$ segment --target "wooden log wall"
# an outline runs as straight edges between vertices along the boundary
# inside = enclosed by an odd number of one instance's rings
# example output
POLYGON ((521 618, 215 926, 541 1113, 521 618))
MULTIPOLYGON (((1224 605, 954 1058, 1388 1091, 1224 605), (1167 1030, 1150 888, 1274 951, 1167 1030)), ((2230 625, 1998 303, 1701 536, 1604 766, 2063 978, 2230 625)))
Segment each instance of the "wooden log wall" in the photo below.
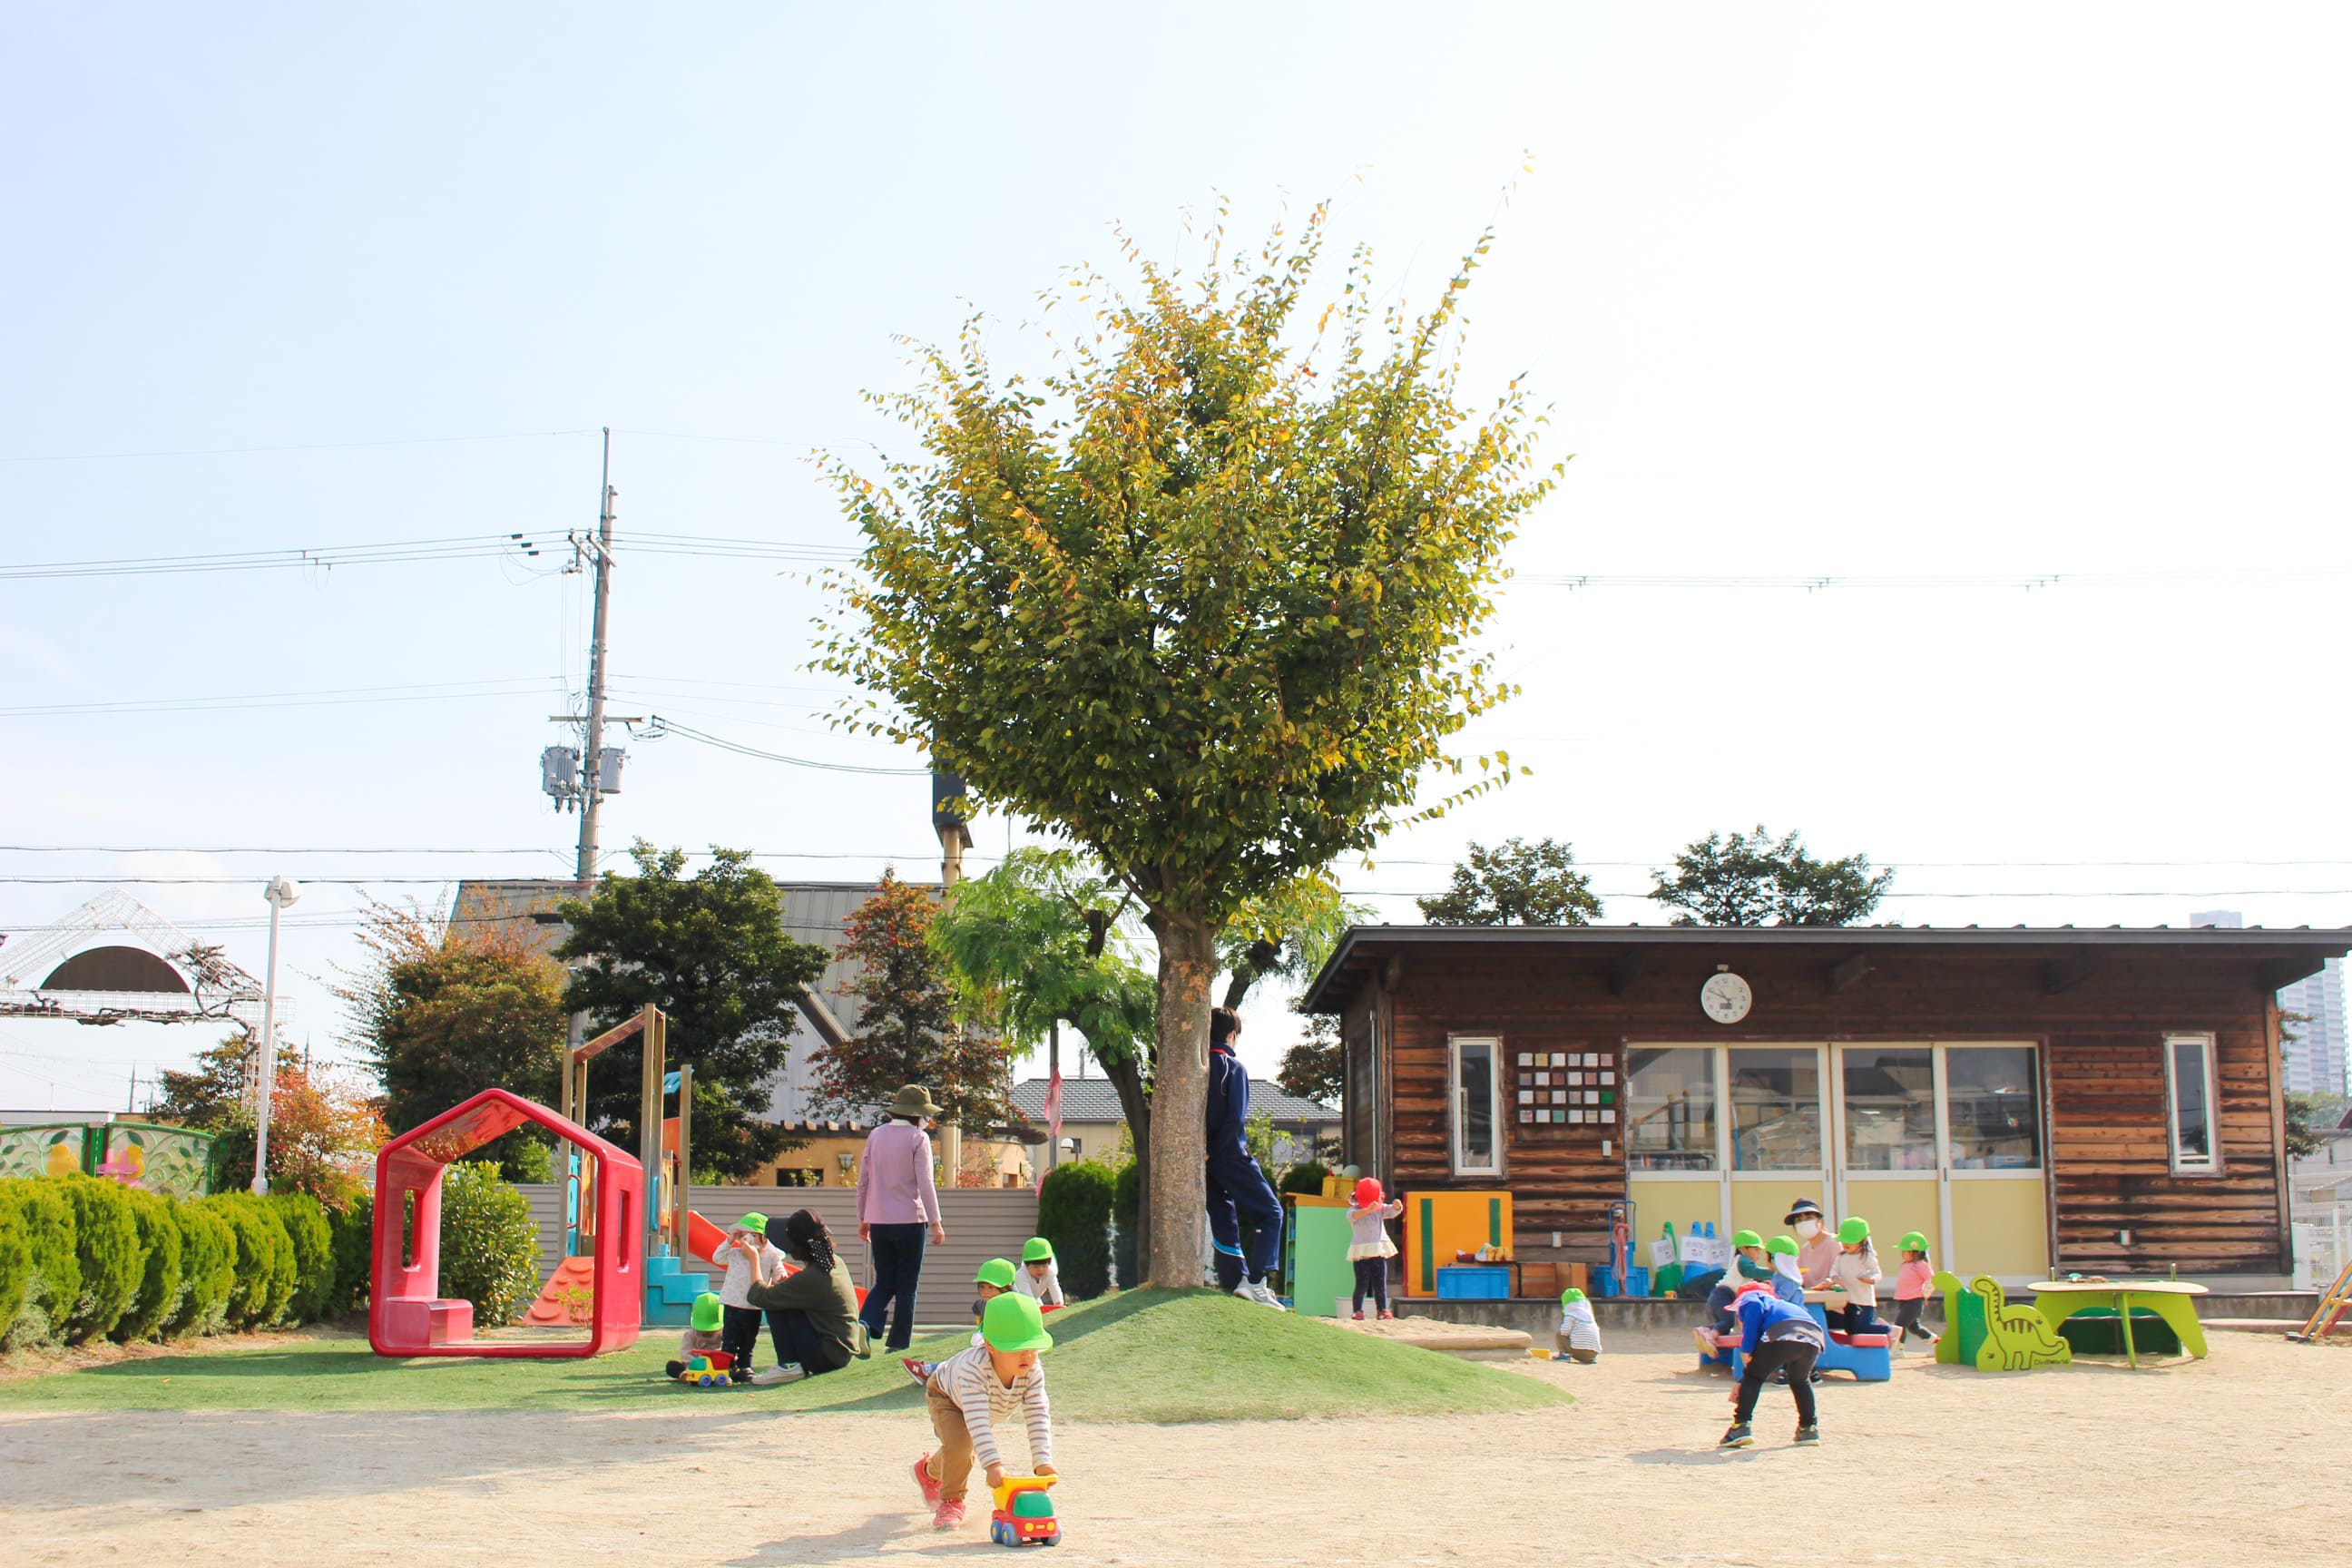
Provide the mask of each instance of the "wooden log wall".
POLYGON ((1518 1255, 1595 1262, 1606 1258, 1606 1204, 1627 1191, 1622 1125, 1530 1134, 1506 1111, 1504 1178, 1453 1177, 1447 1111, 1449 1035, 1497 1036, 1509 1064, 1519 1051, 1612 1051, 1620 1063, 1627 1042, 1726 1044, 2000 1039, 2041 1042, 2044 1081, 2043 1135, 2055 1268, 2217 1274, 2284 1273, 2283 1113, 2273 972, 2254 955, 2185 950, 1915 948, 1871 951, 1864 966, 1838 949, 1679 948, 1603 953, 1587 950, 1401 943, 1386 952, 1370 943, 1347 1013, 1379 1026, 1342 1031, 1349 1045, 1349 1157, 1373 1168, 1358 1085, 1370 1076, 1380 1100, 1378 1172, 1394 1191, 1505 1185, 1513 1193, 1518 1255), (2215 1035, 2223 1169, 2216 1175, 2173 1175, 2168 1141, 2163 1037, 2182 1031, 2215 1035), (1698 1008, 1699 985, 1721 963, 1729 964, 1755 988, 1756 1005, 1739 1026, 1718 1026, 1698 1008), (1375 1064, 1356 1061, 1368 1035, 1376 1042, 1375 1064))

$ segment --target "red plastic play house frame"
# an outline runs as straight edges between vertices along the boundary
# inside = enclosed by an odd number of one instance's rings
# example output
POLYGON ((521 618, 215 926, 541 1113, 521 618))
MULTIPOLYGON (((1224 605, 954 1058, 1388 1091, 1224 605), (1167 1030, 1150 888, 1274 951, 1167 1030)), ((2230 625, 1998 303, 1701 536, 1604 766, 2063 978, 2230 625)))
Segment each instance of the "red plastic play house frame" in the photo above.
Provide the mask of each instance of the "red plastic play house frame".
POLYGON ((373 1238, 373 1271, 368 1336, 376 1353, 389 1357, 437 1356, 579 1358, 626 1348, 637 1339, 642 1319, 644 1173, 640 1162, 550 1109, 494 1088, 383 1145, 377 1157, 373 1238), (575 1144, 594 1163, 591 1190, 596 1209, 590 1321, 585 1342, 473 1342, 471 1302, 438 1299, 439 1201, 445 1167, 527 1122, 575 1144), (404 1263, 404 1210, 414 1194, 413 1262, 404 1263))

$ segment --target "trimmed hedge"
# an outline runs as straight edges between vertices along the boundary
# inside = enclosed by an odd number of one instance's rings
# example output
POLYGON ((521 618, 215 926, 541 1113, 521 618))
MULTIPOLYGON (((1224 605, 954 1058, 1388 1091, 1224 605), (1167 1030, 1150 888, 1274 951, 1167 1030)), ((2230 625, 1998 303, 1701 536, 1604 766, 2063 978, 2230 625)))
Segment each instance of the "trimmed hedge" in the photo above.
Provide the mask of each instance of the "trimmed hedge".
POLYGON ((247 1331, 274 1326, 284 1317, 299 1283, 293 1243, 269 1200, 250 1193, 218 1194, 201 1202, 220 1206, 236 1236, 238 1248, 237 1282, 232 1289, 229 1316, 232 1326, 247 1331))
POLYGON ((135 1299, 111 1330, 111 1338, 124 1342, 145 1339, 155 1335, 179 1302, 184 1289, 182 1233, 169 1199, 153 1193, 125 1189, 142 1256, 142 1271, 135 1299))
POLYGON ((501 1178, 499 1167, 492 1162, 462 1162, 446 1167, 441 1186, 439 1233, 439 1289, 442 1296, 470 1300, 477 1327, 502 1327, 519 1320, 539 1290, 539 1234, 525 1195, 501 1178))
POLYGON ((0 1339, 5 1339, 24 1303, 32 1267, 33 1248, 8 1191, 12 1183, 0 1180, 0 1339))
POLYGON ((1109 1168, 1088 1161, 1057 1166, 1046 1175, 1040 1191, 1037 1208, 1038 1233, 1054 1246, 1061 1285, 1072 1300, 1101 1296, 1109 1288, 1109 1226, 1116 1179, 1109 1168))
POLYGON ((57 1342, 80 1291, 80 1271, 75 1247, 72 1203, 61 1189, 60 1178, 37 1177, 0 1181, 0 1208, 5 1211, 5 1224, 12 1226, 26 1241, 28 1256, 25 1295, 11 1321, 0 1333, 0 1348, 12 1350, 57 1342))
POLYGON ((227 1327, 228 1304, 235 1287, 237 1253, 236 1234, 227 1218, 201 1203, 173 1202, 169 1205, 172 1218, 181 1236, 183 1289, 163 1329, 168 1338, 220 1332, 227 1327))
POLYGON ((1116 1247, 1117 1279, 1124 1289, 1137 1288, 1142 1280, 1139 1245, 1141 1196, 1142 1161, 1131 1160, 1120 1167, 1113 1184, 1113 1211, 1117 1230, 1116 1247))
POLYGON ((335 1280, 322 1316, 337 1318, 365 1310, 370 1303, 373 1260, 373 1194, 362 1191, 344 1208, 328 1212, 335 1280))
POLYGON ((74 1243, 81 1286, 63 1328, 68 1344, 108 1336, 136 1299, 144 1270, 137 1225, 126 1189, 111 1180, 84 1175, 56 1178, 73 1210, 74 1243))
POLYGON ((293 1251, 296 1284, 285 1315, 290 1322, 310 1322, 324 1315, 337 1283, 331 1229, 325 1211, 317 1200, 306 1193, 272 1194, 268 1200, 286 1232, 293 1251))

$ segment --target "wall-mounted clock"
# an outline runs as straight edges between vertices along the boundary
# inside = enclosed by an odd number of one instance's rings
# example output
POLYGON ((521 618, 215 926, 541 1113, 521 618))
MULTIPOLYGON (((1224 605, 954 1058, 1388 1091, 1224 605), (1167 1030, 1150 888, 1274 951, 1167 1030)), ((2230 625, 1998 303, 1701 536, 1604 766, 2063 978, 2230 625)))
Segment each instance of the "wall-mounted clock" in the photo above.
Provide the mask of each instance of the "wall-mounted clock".
POLYGON ((1753 1004, 1753 994, 1748 983, 1736 973, 1725 971, 1710 975, 1701 987, 1700 1000, 1703 1010, 1715 1021, 1727 1025, 1738 1023, 1748 1016, 1753 1004))

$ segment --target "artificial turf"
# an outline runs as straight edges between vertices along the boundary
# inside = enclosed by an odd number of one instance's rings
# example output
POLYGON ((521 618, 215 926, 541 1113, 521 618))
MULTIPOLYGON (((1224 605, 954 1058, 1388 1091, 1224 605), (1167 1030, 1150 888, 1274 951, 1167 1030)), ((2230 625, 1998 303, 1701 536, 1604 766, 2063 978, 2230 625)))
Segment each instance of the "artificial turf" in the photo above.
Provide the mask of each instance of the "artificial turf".
MULTIPOLYGON (((1057 1345, 1045 1359, 1057 1418, 1105 1422, 1178 1422, 1386 1414, 1475 1413, 1567 1403, 1566 1394, 1538 1379, 1350 1332, 1320 1321, 1275 1313, 1216 1292, 1139 1290, 1077 1304, 1047 1319, 1057 1345)), ((0 1410, 469 1411, 729 1406, 812 1412, 914 1410, 922 1395, 888 1352, 820 1378, 764 1389, 694 1390, 661 1377, 661 1363, 677 1353, 673 1333, 651 1330, 631 1351, 589 1360, 378 1359, 362 1339, 331 1339, 155 1357, 0 1383, 0 1410)), ((913 1352, 941 1358, 969 1342, 961 1333, 918 1341, 913 1352)))

